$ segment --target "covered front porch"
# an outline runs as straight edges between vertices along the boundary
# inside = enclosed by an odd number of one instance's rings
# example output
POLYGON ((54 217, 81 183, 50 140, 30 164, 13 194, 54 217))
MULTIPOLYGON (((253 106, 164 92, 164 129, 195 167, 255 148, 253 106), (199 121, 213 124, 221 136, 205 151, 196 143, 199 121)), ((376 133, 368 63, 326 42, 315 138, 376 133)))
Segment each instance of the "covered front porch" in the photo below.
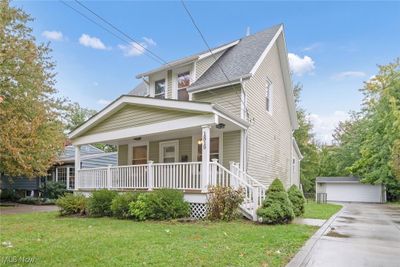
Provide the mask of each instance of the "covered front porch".
POLYGON ((93 190, 104 188, 119 190, 152 190, 156 188, 173 188, 191 191, 206 192, 208 187, 215 184, 232 185, 230 174, 234 167, 244 166, 245 156, 244 139, 248 123, 216 106, 207 103, 189 102, 132 97, 125 96, 118 100, 77 129, 71 133, 71 139, 75 149, 75 190, 93 190), (118 150, 118 165, 99 168, 81 169, 81 145, 101 143, 117 146, 118 150))

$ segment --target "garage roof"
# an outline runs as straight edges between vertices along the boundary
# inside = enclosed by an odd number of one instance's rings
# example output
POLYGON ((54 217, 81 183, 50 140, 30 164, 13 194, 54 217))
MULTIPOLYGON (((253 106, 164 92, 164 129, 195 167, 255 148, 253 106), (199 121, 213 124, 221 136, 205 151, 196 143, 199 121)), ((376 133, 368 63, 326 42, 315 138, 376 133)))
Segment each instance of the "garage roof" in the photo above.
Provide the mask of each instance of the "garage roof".
POLYGON ((321 183, 336 183, 347 182, 358 183, 360 182, 360 178, 358 177, 350 176, 348 177, 318 177, 316 178, 316 182, 321 183))

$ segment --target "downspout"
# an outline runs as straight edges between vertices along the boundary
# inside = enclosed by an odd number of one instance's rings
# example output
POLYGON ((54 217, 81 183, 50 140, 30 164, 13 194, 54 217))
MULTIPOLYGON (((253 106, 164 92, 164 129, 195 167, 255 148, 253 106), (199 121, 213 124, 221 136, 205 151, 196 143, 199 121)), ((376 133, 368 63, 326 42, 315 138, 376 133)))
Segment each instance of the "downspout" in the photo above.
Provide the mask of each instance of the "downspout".
MULTIPOLYGON (((243 141, 243 145, 241 149, 243 149, 244 150, 243 155, 243 164, 242 170, 246 173, 247 173, 248 165, 248 134, 247 129, 245 130, 243 130, 243 137, 242 135, 243 141)), ((243 81, 243 77, 241 77, 240 80, 241 90, 241 94, 243 93, 244 98, 242 101, 242 95, 240 96, 241 100, 241 105, 243 105, 242 114, 242 119, 248 121, 247 106, 247 101, 244 83, 243 81)))

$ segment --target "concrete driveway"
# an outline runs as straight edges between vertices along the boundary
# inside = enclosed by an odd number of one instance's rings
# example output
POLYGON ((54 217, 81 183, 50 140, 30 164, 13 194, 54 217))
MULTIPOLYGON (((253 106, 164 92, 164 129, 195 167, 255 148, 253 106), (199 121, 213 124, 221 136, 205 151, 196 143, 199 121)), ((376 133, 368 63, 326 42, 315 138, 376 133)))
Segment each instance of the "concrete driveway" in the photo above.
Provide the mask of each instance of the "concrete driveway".
POLYGON ((359 266, 388 267, 393 266, 400 267, 400 207, 378 204, 344 204, 344 208, 339 212, 335 218, 331 218, 306 244, 294 259, 290 262, 288 266, 339 266, 344 267, 348 266, 355 267, 359 266))
POLYGON ((31 205, 19 204, 15 204, 15 206, 12 206, 0 207, 0 215, 17 214, 26 213, 39 212, 43 212, 56 211, 60 209, 57 206, 53 205, 31 205))

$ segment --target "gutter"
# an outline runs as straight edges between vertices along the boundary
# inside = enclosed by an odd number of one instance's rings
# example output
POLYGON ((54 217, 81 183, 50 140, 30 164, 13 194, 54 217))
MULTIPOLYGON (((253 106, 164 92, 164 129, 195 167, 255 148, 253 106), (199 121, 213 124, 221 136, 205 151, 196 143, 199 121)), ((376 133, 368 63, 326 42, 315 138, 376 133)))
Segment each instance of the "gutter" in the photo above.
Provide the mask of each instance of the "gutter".
POLYGON ((218 88, 232 85, 241 83, 243 80, 248 79, 252 77, 252 74, 249 73, 229 81, 224 81, 212 84, 212 86, 208 85, 203 85, 191 87, 189 87, 187 91, 190 93, 196 93, 198 92, 210 90, 218 88))

